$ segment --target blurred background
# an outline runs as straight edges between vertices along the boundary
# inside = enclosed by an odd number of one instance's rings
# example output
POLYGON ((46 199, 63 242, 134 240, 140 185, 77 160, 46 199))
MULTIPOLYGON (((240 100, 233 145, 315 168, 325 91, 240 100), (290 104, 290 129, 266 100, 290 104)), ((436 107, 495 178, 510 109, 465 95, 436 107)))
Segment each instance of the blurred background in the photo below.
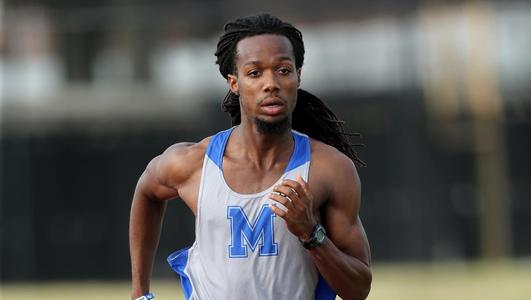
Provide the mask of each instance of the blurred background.
MULTIPOLYGON (((359 169, 363 190, 361 216, 370 241, 375 268, 373 290, 369 299, 449 299, 481 299, 527 299, 531 293, 531 33, 531 1, 356 1, 270 1, 259 3, 237 0, 153 0, 149 1, 101 0, 0 0, 1 178, 0 235, 1 295, 9 299, 59 298, 80 299, 128 298, 129 286, 128 223, 130 204, 135 184, 149 160, 174 143, 184 141, 194 142, 230 126, 230 118, 219 109, 227 87, 215 64, 214 50, 224 24, 235 17, 260 12, 271 12, 300 28, 303 34, 307 53, 302 73, 302 87, 324 99, 345 122, 350 131, 363 133, 361 156, 368 166, 359 169)), ((179 200, 169 203, 154 270, 154 286, 169 294, 165 299, 178 299, 178 283, 164 260, 169 253, 194 242, 193 216, 179 200)))

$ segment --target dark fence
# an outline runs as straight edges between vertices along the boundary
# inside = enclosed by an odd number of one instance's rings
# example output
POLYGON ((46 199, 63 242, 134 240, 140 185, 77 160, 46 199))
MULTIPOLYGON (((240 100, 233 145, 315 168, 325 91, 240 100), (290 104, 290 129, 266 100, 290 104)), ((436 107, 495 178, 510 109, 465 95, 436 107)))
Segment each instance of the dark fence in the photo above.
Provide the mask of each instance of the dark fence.
MULTIPOLYGON (((129 130, 125 127, 110 133, 79 130, 41 132, 34 134, 20 134, 5 132, 2 137, 1 252, 2 280, 84 279, 129 278, 128 225, 130 202, 136 181, 148 161, 174 142, 195 141, 230 126, 229 117, 220 112, 218 103, 210 102, 200 116, 194 116, 186 121, 178 120, 153 129, 129 130)), ((450 258, 475 258, 479 257, 478 214, 474 167, 474 153, 466 147, 459 147, 459 140, 451 147, 432 133, 433 121, 428 119, 420 93, 412 92, 403 94, 384 94, 377 96, 330 95, 328 99, 331 107, 346 121, 349 129, 363 134, 366 147, 360 149, 361 156, 368 166, 359 169, 363 191, 361 216, 370 240, 374 260, 432 260, 450 258)), ((531 142, 528 137, 531 127, 528 117, 515 119, 508 113, 503 129, 506 133, 510 178, 512 237, 512 254, 522 256, 531 254, 531 240, 527 231, 531 226, 531 204, 529 200, 531 176, 529 157, 531 142)), ((181 202, 177 200, 168 205, 155 271, 156 276, 165 276, 170 273, 165 264, 165 256, 175 249, 191 244, 194 238, 194 217, 181 202)), ((529 116, 529 106, 523 114, 529 116)))

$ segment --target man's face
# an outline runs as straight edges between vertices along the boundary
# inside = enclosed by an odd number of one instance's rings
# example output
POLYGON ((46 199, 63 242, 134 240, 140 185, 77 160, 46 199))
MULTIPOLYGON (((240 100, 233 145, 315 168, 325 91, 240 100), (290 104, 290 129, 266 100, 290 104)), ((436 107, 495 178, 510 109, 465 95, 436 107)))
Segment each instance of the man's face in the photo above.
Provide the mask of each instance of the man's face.
POLYGON ((245 38, 238 42, 236 49, 236 75, 228 75, 228 81, 231 91, 240 95, 241 115, 243 123, 245 119, 261 126, 274 126, 280 124, 290 124, 291 114, 295 108, 297 97, 297 91, 300 81, 300 69, 296 69, 292 46, 290 42, 285 36, 269 34, 265 34, 245 38))

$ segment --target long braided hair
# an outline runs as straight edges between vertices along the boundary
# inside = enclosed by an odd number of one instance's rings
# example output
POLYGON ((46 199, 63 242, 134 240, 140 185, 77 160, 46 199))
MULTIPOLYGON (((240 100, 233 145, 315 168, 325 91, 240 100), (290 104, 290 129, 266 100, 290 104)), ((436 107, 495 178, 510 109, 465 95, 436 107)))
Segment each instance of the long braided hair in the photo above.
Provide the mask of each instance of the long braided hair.
MULTIPOLYGON (((235 74, 236 70, 235 61, 237 43, 244 38, 264 34, 274 34, 286 36, 293 46, 296 69, 302 68, 305 51, 301 32, 290 24, 285 22, 274 16, 267 14, 260 14, 233 20, 224 26, 225 33, 220 37, 215 54, 217 58, 216 62, 219 66, 220 72, 226 80, 229 74, 235 74)), ((297 104, 292 115, 292 128, 311 137, 334 147, 349 157, 359 166, 365 166, 364 162, 359 158, 352 146, 364 146, 361 144, 350 144, 348 136, 360 136, 360 134, 345 132, 344 123, 328 108, 324 102, 314 95, 302 89, 298 89, 297 96, 297 104)), ((239 96, 229 91, 222 102, 222 110, 230 114, 233 126, 241 123, 239 96)))

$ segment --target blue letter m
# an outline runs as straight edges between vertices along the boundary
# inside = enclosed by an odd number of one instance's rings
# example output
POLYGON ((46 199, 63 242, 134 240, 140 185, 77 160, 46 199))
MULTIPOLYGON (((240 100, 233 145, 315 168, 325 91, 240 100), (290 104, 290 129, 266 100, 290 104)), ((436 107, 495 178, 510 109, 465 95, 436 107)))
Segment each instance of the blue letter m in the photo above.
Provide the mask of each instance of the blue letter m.
POLYGON ((273 219, 275 215, 265 203, 261 208, 261 209, 254 223, 251 224, 241 206, 227 206, 228 219, 230 219, 231 233, 231 243, 229 246, 229 257, 234 258, 247 257, 247 245, 254 252, 259 241, 261 240, 259 252, 259 256, 274 256, 278 255, 278 245, 274 241, 274 226, 273 219))

